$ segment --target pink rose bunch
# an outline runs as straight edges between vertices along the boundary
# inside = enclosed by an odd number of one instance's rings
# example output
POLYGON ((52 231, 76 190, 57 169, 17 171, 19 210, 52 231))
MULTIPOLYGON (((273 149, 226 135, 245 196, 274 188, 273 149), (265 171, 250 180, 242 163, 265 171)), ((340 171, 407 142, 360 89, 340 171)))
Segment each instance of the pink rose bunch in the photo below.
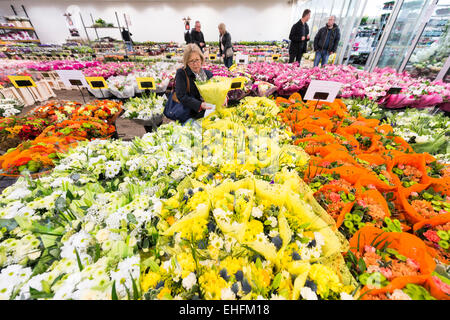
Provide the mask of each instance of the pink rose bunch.
POLYGON ((81 61, 61 60, 56 60, 52 61, 42 61, 28 66, 29 70, 41 71, 66 70, 79 70, 99 66, 101 63, 98 61, 85 61, 79 62, 81 61))
POLYGON ((439 105, 446 106, 450 101, 450 85, 441 81, 432 82, 426 79, 412 77, 406 72, 398 73, 392 68, 375 69, 374 73, 357 69, 353 66, 339 65, 328 65, 321 68, 317 67, 311 69, 299 68, 298 64, 262 63, 253 63, 248 66, 247 71, 255 80, 267 81, 277 86, 278 94, 289 95, 302 89, 307 88, 312 80, 336 81, 344 84, 341 90, 341 98, 367 98, 378 101, 388 108, 401 108, 407 106, 422 108, 439 105), (400 93, 387 95, 390 88, 400 88, 400 93))
POLYGON ((83 72, 84 75, 90 77, 103 77, 106 79, 113 76, 125 76, 131 73, 141 71, 145 69, 143 65, 137 64, 130 62, 111 62, 107 63, 104 63, 97 66, 92 67, 84 69, 83 72))
POLYGON ((231 77, 233 76, 231 72, 228 69, 228 68, 223 65, 220 65, 208 63, 203 66, 204 69, 212 72, 213 76, 227 77, 231 77))

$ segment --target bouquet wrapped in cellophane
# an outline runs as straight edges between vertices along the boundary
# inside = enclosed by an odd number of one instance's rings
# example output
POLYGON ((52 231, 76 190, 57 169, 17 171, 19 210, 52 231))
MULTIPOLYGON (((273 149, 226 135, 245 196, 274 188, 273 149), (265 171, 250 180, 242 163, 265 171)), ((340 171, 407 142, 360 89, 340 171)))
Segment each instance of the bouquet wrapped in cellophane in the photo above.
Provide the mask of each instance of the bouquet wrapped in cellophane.
MULTIPOLYGON (((164 293, 190 300, 198 290, 204 299, 317 299, 337 299, 356 290, 355 282, 344 263, 341 253, 348 249, 348 242, 307 202, 305 196, 293 191, 294 186, 305 183, 295 173, 286 171, 276 178, 284 183, 269 182, 254 178, 248 178, 236 181, 229 179, 216 187, 188 177, 181 184, 176 195, 164 202, 160 227, 166 228, 162 237, 167 237, 165 251, 170 253, 159 269, 148 272, 143 279, 143 288, 154 285, 155 280, 164 281, 164 293)), ((306 185, 302 185, 303 190, 309 189, 306 185)), ((160 297, 162 291, 155 291, 160 297)))
POLYGON ((196 85, 202 97, 206 103, 214 104, 216 106, 216 110, 222 109, 224 104, 225 104, 227 95, 230 90, 231 84, 232 79, 223 77, 215 77, 203 82, 196 81, 196 85))

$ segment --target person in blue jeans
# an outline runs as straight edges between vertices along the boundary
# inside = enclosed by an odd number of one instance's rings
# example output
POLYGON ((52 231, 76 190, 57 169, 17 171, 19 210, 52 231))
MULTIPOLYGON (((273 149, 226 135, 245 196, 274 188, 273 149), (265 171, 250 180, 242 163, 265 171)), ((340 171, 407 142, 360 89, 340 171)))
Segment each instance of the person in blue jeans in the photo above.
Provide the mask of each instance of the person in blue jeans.
POLYGON ((336 52, 340 39, 340 30, 335 21, 335 16, 331 16, 329 19, 327 24, 322 28, 319 31, 316 35, 314 41, 315 58, 314 63, 314 67, 320 66, 318 64, 324 65, 328 63, 329 56, 336 52))
POLYGON ((133 51, 133 47, 131 37, 132 34, 127 30, 124 28, 123 27, 121 32, 122 38, 126 46, 127 50, 127 51, 131 52, 133 51))

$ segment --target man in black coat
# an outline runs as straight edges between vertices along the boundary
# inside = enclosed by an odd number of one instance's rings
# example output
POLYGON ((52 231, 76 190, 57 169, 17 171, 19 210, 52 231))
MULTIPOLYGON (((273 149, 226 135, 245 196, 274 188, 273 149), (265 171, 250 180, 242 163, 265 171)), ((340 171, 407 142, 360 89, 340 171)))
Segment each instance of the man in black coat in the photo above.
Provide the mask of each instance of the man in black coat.
POLYGON ((341 37, 339 28, 335 22, 335 16, 331 16, 328 21, 327 25, 320 29, 316 35, 314 41, 315 59, 314 63, 314 67, 318 66, 321 63, 322 66, 328 63, 329 56, 336 52, 341 37))
POLYGON ((303 12, 302 18, 295 24, 292 26, 289 38, 291 41, 289 49, 289 63, 296 61, 301 62, 302 56, 307 50, 307 43, 310 38, 309 33, 309 27, 307 23, 309 21, 311 14, 311 10, 307 9, 303 12))
POLYGON ((128 51, 133 51, 133 49, 131 37, 132 34, 127 30, 124 28, 123 27, 121 32, 122 38, 126 46, 128 51))
POLYGON ((199 21, 196 21, 195 23, 195 27, 191 32, 191 43, 193 43, 197 44, 200 48, 202 53, 205 47, 205 42, 203 33, 201 31, 201 25, 199 21))

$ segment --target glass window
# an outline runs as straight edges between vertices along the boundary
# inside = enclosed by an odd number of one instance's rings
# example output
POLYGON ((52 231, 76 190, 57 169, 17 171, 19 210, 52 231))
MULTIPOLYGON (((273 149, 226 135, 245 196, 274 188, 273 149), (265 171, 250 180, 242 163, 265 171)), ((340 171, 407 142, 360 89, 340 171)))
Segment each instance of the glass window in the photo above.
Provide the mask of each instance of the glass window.
POLYGON ((450 81, 450 68, 449 68, 446 74, 443 79, 444 82, 449 83, 450 81))
POLYGON ((440 0, 422 34, 406 66, 406 70, 414 76, 419 77, 417 76, 425 77, 431 80, 435 79, 438 74, 444 65, 448 56, 450 55, 450 0, 440 0))
POLYGON ((368 61, 370 54, 374 52, 385 28, 388 19, 394 7, 395 1, 379 0, 374 1, 370 0, 367 4, 363 13, 363 16, 360 21, 356 30, 356 35, 353 42, 348 62, 348 64, 361 68, 365 66, 368 61))
POLYGON ((428 7, 432 0, 405 0, 400 9, 400 11, 392 29, 377 65, 379 68, 390 67, 398 70, 400 67, 416 35, 421 24, 420 22, 428 7))

